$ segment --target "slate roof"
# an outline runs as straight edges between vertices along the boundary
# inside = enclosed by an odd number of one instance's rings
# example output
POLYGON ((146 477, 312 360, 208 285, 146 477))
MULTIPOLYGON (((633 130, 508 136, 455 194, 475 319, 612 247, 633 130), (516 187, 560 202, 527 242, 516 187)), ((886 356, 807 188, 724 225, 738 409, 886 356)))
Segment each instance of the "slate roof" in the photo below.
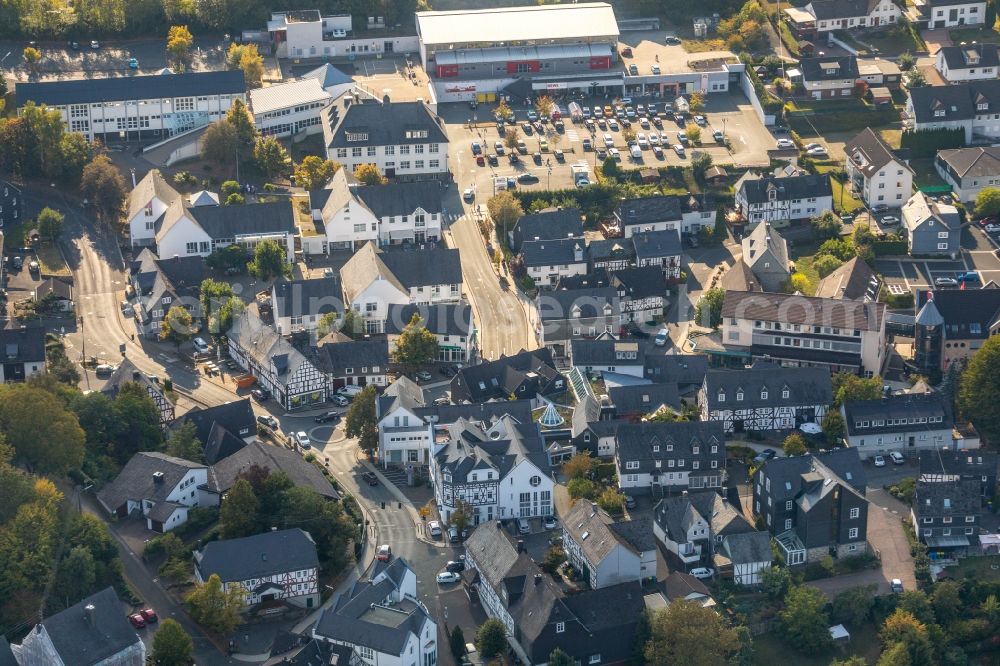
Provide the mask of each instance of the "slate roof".
POLYGON ((65 610, 44 619, 41 623, 63 663, 75 666, 89 666, 100 663, 138 643, 140 639, 135 630, 129 623, 126 617, 125 608, 112 587, 108 587, 89 596, 65 610), (89 604, 93 606, 93 623, 87 621, 86 608, 89 604))
POLYGON ((56 278, 46 278, 35 288, 35 298, 38 302, 50 294, 59 299, 63 300, 72 301, 73 287, 69 282, 56 278))
POLYGON ((164 501, 190 470, 205 469, 206 465, 192 462, 157 452, 138 452, 128 461, 116 478, 98 492, 96 497, 109 512, 114 512, 128 501, 148 500, 159 503, 164 501), (163 481, 158 483, 154 480, 154 473, 162 473, 163 481))
POLYGON ((745 261, 741 258, 728 270, 722 275, 721 288, 728 291, 747 292, 758 292, 763 291, 759 281, 745 261))
POLYGON ((438 441, 435 455, 439 469, 449 472, 458 483, 475 469, 486 468, 494 470, 502 481, 511 470, 523 461, 528 460, 544 474, 548 474, 550 466, 538 425, 533 422, 521 423, 506 414, 493 424, 477 424, 465 419, 459 419, 445 427, 449 438, 447 442, 438 441), (495 440, 492 433, 500 433, 495 440))
POLYGON ((771 539, 769 533, 765 531, 755 531, 728 535, 724 537, 721 548, 731 562, 735 565, 746 563, 771 562, 774 558, 771 546, 771 539))
POLYGON ((669 229, 665 230, 636 233, 631 237, 637 260, 650 259, 656 259, 681 255, 683 251, 678 231, 669 229))
POLYGON ((0 666, 18 666, 18 662, 16 660, 10 647, 10 645, 6 637, 0 636, 0 666))
POLYGON ((462 367, 451 381, 453 398, 481 402, 493 399, 505 399, 520 386, 530 379, 533 372, 539 379, 539 389, 543 390, 551 381, 563 376, 555 367, 550 349, 542 348, 529 352, 523 350, 511 356, 501 356, 498 360, 462 367))
POLYGON ((824 298, 859 300, 866 302, 877 301, 882 283, 881 278, 860 258, 854 257, 820 280, 815 291, 814 296, 824 298))
POLYGON ((544 322, 549 321, 606 317, 616 317, 620 312, 620 304, 617 292, 608 286, 604 288, 555 290, 550 292, 546 292, 538 296, 540 320, 544 322), (611 305, 610 314, 605 315, 605 305, 611 305))
POLYGON ((275 328, 261 320, 256 303, 251 303, 240 317, 236 318, 228 334, 230 342, 236 344, 245 351, 247 355, 262 367, 274 367, 280 381, 286 382, 295 375, 299 368, 311 362, 289 342, 277 332, 275 328))
POLYGON ((657 411, 664 406, 679 410, 682 402, 676 383, 660 383, 652 384, 628 386, 617 386, 609 389, 609 396, 618 416, 622 417, 635 414, 649 414, 657 411))
POLYGON ((303 456, 283 447, 264 444, 258 441, 254 441, 213 465, 209 471, 209 487, 220 493, 224 493, 232 487, 239 476, 253 466, 258 466, 276 472, 283 472, 295 486, 310 488, 321 496, 331 500, 340 500, 340 495, 330 482, 315 465, 304 460, 303 456))
POLYGON ((965 476, 978 478, 984 475, 996 477, 998 470, 998 463, 1000 456, 997 452, 983 450, 959 451, 944 449, 939 449, 934 451, 924 450, 918 452, 920 475, 943 475, 965 476))
POLYGON ((515 240, 515 248, 523 241, 561 239, 570 237, 583 238, 582 212, 576 208, 567 208, 563 209, 549 208, 536 213, 523 215, 518 221, 511 233, 515 240))
POLYGON ((325 608, 314 628, 314 633, 329 640, 341 641, 391 655, 402 655, 405 645, 411 634, 421 635, 423 626, 430 618, 422 606, 408 599, 390 604, 386 604, 386 599, 395 589, 392 581, 387 579, 375 584, 357 581, 350 591, 339 596, 332 607, 325 608))
POLYGON ((910 394, 886 396, 882 399, 846 401, 843 406, 847 431, 849 435, 860 435, 918 431, 950 430, 952 425, 951 413, 944 398, 939 394, 910 394), (858 423, 869 422, 869 427, 858 427, 858 423), (910 421, 914 419, 926 419, 923 423, 910 421), (882 422, 883 426, 873 426, 874 421, 882 422), (890 423, 904 419, 906 423, 890 423))
POLYGON ((0 351, 4 356, 5 362, 14 362, 23 363, 44 361, 46 357, 45 350, 45 330, 39 326, 23 326, 18 328, 10 328, 0 329, 0 351))
POLYGON ((738 318, 797 324, 828 326, 843 329, 856 329, 864 331, 879 331, 886 311, 886 304, 811 297, 790 294, 768 293, 748 293, 727 291, 723 302, 722 317, 727 318, 738 318))
POLYGON ((677 543, 686 543, 688 539, 687 534, 689 527, 700 519, 709 526, 711 534, 705 537, 714 537, 754 531, 754 527, 717 492, 713 490, 699 490, 666 497, 656 504, 653 514, 653 520, 671 540, 677 543))
POLYGON ((152 169, 140 180, 129 194, 127 216, 131 218, 138 214, 150 202, 155 198, 166 204, 180 197, 180 195, 166 180, 158 169, 152 169))
POLYGON ((976 114, 978 103, 988 104, 986 113, 996 113, 1000 108, 1000 80, 989 79, 939 86, 914 88, 909 91, 913 112, 917 123, 931 123, 945 121, 971 120, 976 114), (935 110, 943 110, 946 115, 939 117, 934 115, 935 110))
POLYGON ((690 470, 692 475, 703 473, 717 473, 725 468, 725 441, 723 423, 695 421, 690 422, 625 424, 619 427, 616 436, 617 451, 616 457, 624 469, 625 461, 637 461, 640 469, 628 471, 641 473, 666 472, 668 468, 664 465, 662 469, 655 467, 654 461, 661 461, 666 459, 683 460, 685 465, 677 469, 690 470), (699 470, 693 470, 690 463, 696 460, 700 462, 699 470), (716 461, 718 467, 713 470, 710 465, 711 460, 716 461), (717 453, 711 453, 711 445, 717 445, 717 453), (699 454, 694 454, 692 448, 699 445, 699 454), (654 446, 658 446, 659 450, 654 452, 654 446), (673 447, 671 451, 667 450, 668 446, 673 447))
POLYGON ((466 419, 479 422, 493 422, 504 416, 509 416, 520 423, 529 423, 532 419, 531 400, 522 399, 513 401, 466 404, 435 405, 415 408, 414 412, 423 419, 436 418, 438 423, 452 423, 460 419, 466 419))
POLYGON ((299 77, 302 78, 313 78, 318 80, 324 89, 337 85, 348 83, 353 83, 353 79, 343 72, 329 63, 325 63, 317 68, 309 71, 299 77))
POLYGON ((761 260, 774 261, 784 270, 788 270, 789 262, 787 244, 785 240, 768 222, 763 222, 756 225, 751 232, 742 239, 743 262, 744 260, 752 271, 761 260))
POLYGON ((443 209, 442 196, 443 191, 438 181, 417 181, 413 182, 393 182, 382 185, 351 187, 352 196, 372 212, 375 217, 380 219, 395 216, 412 215, 418 208, 429 214, 441 213, 443 209))
POLYGON ((407 296, 411 287, 463 283, 459 249, 439 248, 420 250, 405 250, 383 251, 369 241, 356 252, 341 270, 345 299, 350 302, 373 282, 379 279, 387 280, 407 296))
POLYGON ((680 220, 682 216, 681 201, 679 197, 657 195, 624 200, 618 207, 615 212, 616 217, 620 220, 623 226, 634 225, 673 220, 680 220))
POLYGON ((404 557, 397 557, 389 562, 376 559, 371 573, 368 580, 373 580, 383 573, 394 583, 397 589, 400 588, 407 573, 413 571, 404 557))
MULTIPOLYGON (((138 383, 149 393, 158 395, 160 399, 168 402, 160 386, 143 373, 126 357, 121 362, 101 389, 101 392, 115 398, 123 385, 130 382, 138 383)), ((172 408, 161 414, 161 422, 166 418, 172 418, 172 408)))
POLYGON ((747 203, 752 205, 765 203, 770 200, 769 193, 772 189, 777 191, 776 199, 780 201, 796 200, 817 197, 832 196, 832 190, 828 174, 808 174, 795 176, 779 177, 766 176, 761 178, 751 177, 741 178, 740 185, 747 203))
POLYGON ((339 312, 342 308, 339 279, 334 277, 325 277, 308 279, 290 280, 281 277, 274 282, 272 293, 272 305, 275 318, 300 317, 307 315, 319 316, 332 312, 339 312))
POLYGON ((710 410, 745 409, 805 405, 829 405, 833 400, 830 369, 823 367, 786 367, 758 360, 751 368, 731 369, 710 369, 705 376, 705 399, 710 410), (781 397, 786 388, 789 392, 789 398, 781 397), (736 399, 739 392, 743 392, 743 400, 736 399), (719 401, 720 393, 725 395, 724 401, 719 401), (762 392, 766 390, 768 397, 762 398, 762 392))
MULTIPOLYGON (((606 269, 602 268, 598 268, 586 274, 560 277, 556 286, 556 290, 576 290, 607 287, 611 285, 611 279, 606 269)), ((594 261, 593 254, 589 258, 594 261)), ((588 245, 588 254, 590 249, 588 245)))
MULTIPOLYGON (((636 538, 640 546, 649 546, 652 539, 638 535, 644 530, 623 529, 620 533, 613 528, 617 521, 600 507, 585 500, 579 500, 572 507, 569 512, 562 516, 564 534, 578 545, 587 561, 594 566, 598 566, 619 545, 628 549, 637 554, 653 548, 639 548, 625 537, 626 533, 630 538, 636 538)), ((637 523, 652 535, 651 525, 647 519, 637 523)))
POLYGON ((416 382, 404 375, 400 375, 396 380, 386 388, 382 395, 377 398, 377 411, 380 417, 399 407, 410 410, 424 406, 425 402, 423 390, 416 382))
POLYGON ((621 238, 612 238, 610 239, 601 239, 591 240, 588 245, 588 254, 590 261, 594 263, 625 260, 631 263, 635 257, 635 246, 629 239, 621 238))
POLYGON ((911 168, 901 159, 896 156, 892 149, 879 134, 870 128, 867 127, 845 144, 845 153, 851 161, 867 178, 876 174, 886 166, 893 162, 912 172, 911 168))
POLYGON ((378 367, 380 373, 385 374, 388 369, 390 355, 387 339, 381 338, 368 340, 354 340, 321 345, 318 349, 319 361, 319 367, 325 373, 337 376, 345 374, 346 367, 353 369, 355 374, 362 374, 362 368, 366 368, 373 373, 373 367, 378 367))
POLYGON ((247 537, 208 542, 200 551, 195 551, 195 565, 205 581, 213 574, 217 574, 223 582, 238 582, 260 578, 282 573, 318 568, 319 562, 315 543, 309 534, 301 529, 295 528, 275 531, 269 531, 247 537))
POLYGON ((656 542, 652 527, 652 518, 638 518, 633 520, 613 522, 609 527, 619 541, 626 543, 635 551, 639 553, 652 551, 656 549, 656 542))
POLYGON ((639 341, 633 340, 596 339, 592 340, 584 339, 572 339, 571 344, 571 354, 573 365, 577 367, 592 366, 640 366, 644 365, 645 347, 639 341), (626 356, 632 354, 632 359, 626 356))
POLYGON ((526 241, 521 244, 520 252, 522 264, 527 268, 580 264, 587 262, 586 241, 581 238, 564 238, 566 239, 550 240, 526 241))
POLYGON ((17 84, 15 90, 19 107, 30 101, 51 106, 135 100, 161 99, 166 89, 172 98, 246 93, 247 88, 243 71, 235 70, 159 75, 106 77, 17 84))
POLYGON ((689 595, 693 594, 711 597, 711 593, 705 584, 693 576, 682 572, 673 572, 666 577, 663 581, 665 593, 668 600, 673 601, 680 599, 684 599, 689 595))
POLYGON ((255 417, 249 398, 243 398, 226 403, 209 407, 196 406, 177 419, 175 427, 189 421, 195 424, 197 438, 204 443, 208 441, 214 426, 218 425, 238 437, 248 437, 256 434, 256 424, 255 417))
POLYGON ((820 56, 816 57, 800 58, 799 67, 805 82, 809 82, 830 80, 855 79, 859 76, 856 57, 852 56, 820 56), (837 67, 833 69, 832 73, 828 74, 825 66, 836 63, 837 67))
POLYGON ((704 355, 647 355, 646 359, 644 376, 650 379, 655 383, 662 383, 675 382, 681 390, 688 386, 700 386, 703 382, 708 369, 708 358, 704 355))
POLYGON ((762 468, 766 478, 770 479, 771 486, 770 493, 776 502, 794 498, 801 490, 801 476, 818 465, 824 467, 861 494, 865 492, 867 476, 856 448, 848 447, 833 449, 826 453, 814 454, 790 457, 777 457, 765 462, 762 468))
POLYGON ((817 20, 825 20, 868 16, 878 4, 878 0, 813 0, 810 5, 817 20))
POLYGON ((448 140, 443 121, 434 114, 424 102, 396 102, 373 101, 348 104, 345 109, 344 104, 332 104, 324 114, 328 127, 323 134, 330 133, 329 148, 350 148, 358 146, 377 146, 439 143, 443 153, 447 153, 448 140), (347 136, 350 132, 368 137, 362 141, 348 141, 347 136), (406 132, 427 131, 427 136, 420 138, 409 138, 406 132))
POLYGON ((162 239, 173 225, 184 214, 197 224, 213 239, 221 239, 263 233, 294 232, 296 227, 291 201, 282 201, 270 203, 257 203, 235 206, 190 206, 182 199, 177 199, 169 206, 161 224, 157 224, 156 233, 157 240, 162 239))
POLYGON ((1000 175, 1000 147, 990 146, 939 150, 936 159, 947 166, 960 178, 990 177, 1000 175))
POLYGON ((451 303, 425 304, 420 305, 408 304, 389 304, 387 319, 385 326, 385 333, 391 335, 401 333, 412 318, 413 314, 419 314, 426 328, 437 335, 468 337, 472 331, 472 310, 470 305, 464 302, 455 304, 451 303))
POLYGON ((204 260, 199 256, 178 256, 161 259, 149 248, 144 248, 132 263, 130 269, 133 283, 136 287, 144 321, 148 321, 153 310, 162 309, 162 299, 167 296, 176 299, 186 296, 197 297, 203 280, 207 277, 204 260))
POLYGON ((948 482, 931 482, 918 479, 913 504, 913 509, 918 521, 925 517, 948 516, 963 516, 980 514, 982 510, 981 489, 980 482, 974 479, 961 479, 948 482), (946 499, 950 502, 950 507, 945 507, 946 499))
POLYGON ((612 280, 613 287, 617 290, 622 301, 640 300, 645 298, 664 297, 667 290, 667 281, 662 268, 658 264, 615 271, 612 280))
MULTIPOLYGON (((933 304, 944 321, 946 337, 950 339, 985 339, 990 336, 990 332, 1000 319, 1000 289, 955 289, 933 291, 933 304)), ((917 305, 919 309, 921 301, 926 301, 926 292, 920 291, 917 305)))

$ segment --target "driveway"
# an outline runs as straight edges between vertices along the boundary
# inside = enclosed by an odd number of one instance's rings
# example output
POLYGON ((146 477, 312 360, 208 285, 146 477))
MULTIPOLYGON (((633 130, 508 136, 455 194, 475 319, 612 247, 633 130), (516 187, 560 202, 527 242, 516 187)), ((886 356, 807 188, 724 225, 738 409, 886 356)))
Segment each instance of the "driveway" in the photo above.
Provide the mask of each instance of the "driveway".
POLYGON ((936 54, 943 46, 952 46, 952 41, 950 37, 950 33, 948 29, 937 29, 935 30, 923 30, 922 36, 927 46, 929 53, 932 55, 936 54))

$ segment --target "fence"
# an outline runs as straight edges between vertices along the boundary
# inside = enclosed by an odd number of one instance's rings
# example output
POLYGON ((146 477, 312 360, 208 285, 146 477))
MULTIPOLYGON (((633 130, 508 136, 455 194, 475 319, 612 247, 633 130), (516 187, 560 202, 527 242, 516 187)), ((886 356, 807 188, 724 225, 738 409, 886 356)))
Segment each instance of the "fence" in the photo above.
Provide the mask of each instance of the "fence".
POLYGON ((758 97, 754 85, 748 73, 744 72, 740 79, 740 86, 743 92, 750 102, 761 121, 766 126, 772 126, 776 123, 774 114, 766 114, 758 97))

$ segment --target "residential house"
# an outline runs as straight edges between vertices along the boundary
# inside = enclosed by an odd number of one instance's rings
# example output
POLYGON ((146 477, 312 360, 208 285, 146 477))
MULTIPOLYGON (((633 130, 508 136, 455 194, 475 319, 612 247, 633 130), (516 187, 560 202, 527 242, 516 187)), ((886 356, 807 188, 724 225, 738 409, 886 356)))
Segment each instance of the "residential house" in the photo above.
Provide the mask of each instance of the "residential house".
POLYGON ((117 596, 113 587, 107 587, 101 591, 88 596, 72 606, 41 621, 24 637, 19 645, 11 645, 14 656, 20 666, 140 666, 146 665, 146 648, 143 640, 127 620, 122 601, 117 596))
POLYGON ((151 169, 133 188, 128 197, 126 220, 129 230, 132 247, 155 246, 156 226, 161 223, 169 205, 182 196, 167 182, 159 169, 151 169))
POLYGON ((664 383, 675 383, 681 395, 694 395, 701 386, 708 369, 708 357, 704 355, 692 355, 667 354, 663 355, 647 355, 645 366, 645 377, 655 384, 664 383))
POLYGON ((885 359, 885 304, 784 294, 762 293, 746 293, 727 291, 723 303, 722 341, 727 350, 743 353, 748 358, 768 358, 783 365, 826 366, 833 372, 844 370, 872 376, 881 372, 885 359))
POLYGON ((864 302, 874 302, 878 300, 883 281, 879 275, 864 261, 857 256, 849 260, 820 280, 816 287, 814 296, 822 298, 857 300, 864 302))
POLYGON ((296 486, 310 489, 327 500, 336 501, 341 500, 341 495, 317 466, 305 460, 301 452, 291 450, 282 446, 276 446, 258 441, 253 441, 214 463, 209 470, 209 491, 223 498, 243 474, 247 474, 253 468, 267 469, 273 473, 281 472, 296 486))
POLYGON ((574 408, 571 423, 571 444, 577 452, 588 452, 594 457, 607 461, 613 458, 615 450, 615 437, 618 427, 628 421, 614 418, 609 401, 588 394, 581 398, 574 408))
POLYGON ((262 135, 284 138, 294 137, 299 140, 303 137, 322 132, 323 111, 334 99, 324 88, 319 78, 307 77, 296 80, 285 81, 248 91, 249 109, 253 116, 254 123, 262 135))
POLYGON ((325 342, 318 347, 319 367, 327 379, 328 391, 331 396, 340 388, 347 386, 369 386, 384 387, 388 385, 387 375, 390 361, 389 344, 385 338, 357 340, 339 338, 335 341, 325 342))
POLYGON ((362 164, 374 164, 385 177, 394 180, 447 180, 450 176, 448 161, 448 140, 445 124, 424 101, 391 102, 386 95, 382 100, 363 101, 358 97, 345 97, 327 107, 322 125, 327 157, 343 165, 344 169, 352 173, 362 164))
POLYGON ((1000 187, 1000 147, 984 146, 941 150, 936 153, 934 164, 937 172, 963 203, 973 204, 979 192, 985 187, 1000 187))
POLYGON ((963 480, 971 480, 979 483, 979 493, 982 505, 989 504, 994 496, 998 477, 998 461, 1000 457, 996 452, 981 450, 951 450, 943 449, 935 451, 927 450, 917 452, 919 463, 919 480, 926 483, 942 482, 947 483, 963 480))
POLYGON ((913 172, 907 161, 900 158, 878 133, 867 127, 845 144, 846 171, 851 187, 856 195, 870 206, 884 205, 893 208, 900 207, 911 197, 913 172))
POLYGON ((209 492, 208 466, 156 452, 141 452, 134 455, 123 468, 116 478, 97 493, 97 500, 107 512, 121 519, 131 516, 143 516, 148 530, 164 533, 171 530, 186 522, 189 510, 196 507, 217 505, 218 497, 209 492))
POLYGON ((969 25, 977 25, 985 23, 988 19, 985 0, 930 0, 923 5, 921 15, 927 19, 927 29, 931 30, 941 28, 951 28, 969 25))
POLYGON ((395 589, 391 594, 396 601, 406 598, 417 600, 417 579, 416 574, 410 566, 408 561, 402 557, 397 557, 389 561, 379 560, 374 561, 368 580, 376 586, 386 579, 392 582, 395 589))
MULTIPOLYGON (((657 265, 649 265, 638 268, 632 268, 614 271, 610 279, 611 286, 618 292, 623 322, 652 322, 658 317, 662 316, 666 305, 667 279, 663 269, 657 265)), ((632 237, 637 238, 645 233, 632 237)))
POLYGON ((740 585, 755 585, 761 583, 763 572, 771 566, 773 558, 768 533, 756 531, 753 526, 715 490, 684 491, 679 495, 665 497, 654 507, 653 522, 653 534, 669 553, 686 568, 701 566, 712 566, 723 578, 730 578, 740 585))
POLYGON ((270 653, 271 660, 280 656, 282 666, 315 666, 319 664, 327 664, 339 666, 364 666, 365 662, 361 658, 350 646, 337 645, 318 640, 308 636, 279 632, 272 643, 270 653))
POLYGON ((610 402, 610 409, 615 419, 623 419, 633 422, 639 421, 649 415, 665 410, 676 412, 680 411, 684 402, 680 395, 677 384, 672 383, 613 386, 609 388, 608 395, 610 402))
POLYGON ((552 350, 554 357, 563 358, 570 352, 570 344, 573 339, 594 338, 606 334, 618 334, 621 327, 620 300, 614 288, 607 288, 562 290, 540 293, 536 300, 539 311, 541 345, 552 350))
POLYGON ((686 573, 676 571, 669 574, 663 581, 664 595, 668 603, 680 600, 692 601, 703 607, 715 607, 716 601, 711 597, 711 593, 707 586, 699 579, 686 573))
POLYGON ((341 270, 345 302, 363 317, 368 333, 384 333, 389 304, 419 304, 456 303, 461 300, 463 279, 459 251, 455 249, 436 248, 418 251, 383 251, 370 242, 357 251, 341 270))
POLYGON ((285 409, 296 410, 323 403, 326 399, 327 385, 323 373, 273 327, 262 320, 256 303, 251 303, 240 317, 236 318, 228 334, 230 356, 247 372, 255 376, 258 384, 272 393, 275 400, 285 409))
POLYGON ((258 607, 270 607, 277 603, 300 608, 314 608, 319 606, 321 594, 319 583, 319 560, 315 542, 308 532, 298 528, 268 531, 248 537, 211 541, 193 552, 195 578, 198 583, 203 583, 216 574, 221 580, 224 590, 229 592, 236 588, 242 593, 247 610, 251 611, 258 607))
POLYGON ((759 469, 753 484, 753 512, 762 519, 778 545, 787 565, 791 566, 819 560, 832 554, 840 557, 866 553, 868 503, 865 497, 866 475, 856 448, 843 448, 820 454, 770 459, 759 469))
POLYGON ((194 316, 200 316, 200 287, 203 280, 208 277, 203 258, 199 256, 177 256, 161 259, 148 247, 144 247, 130 265, 130 281, 136 298, 130 309, 137 333, 147 338, 158 338, 162 321, 172 306, 179 305, 193 311, 194 316))
POLYGON ((568 387, 566 377, 556 369, 550 349, 542 348, 530 352, 522 351, 511 356, 501 355, 499 359, 461 368, 451 382, 452 401, 456 403, 468 402, 474 403, 508 399, 511 395, 520 400, 535 400, 540 396, 551 396, 565 391, 568 387))
POLYGON ((587 274, 588 270, 587 245, 583 238, 565 238, 550 240, 524 241, 520 246, 519 260, 537 287, 555 287, 561 278, 587 274))
MULTIPOLYGON (((819 56, 800 59, 798 68, 801 76, 801 82, 804 88, 804 96, 811 100, 840 99, 846 98, 854 94, 860 74, 855 56, 819 56)), ((891 0, 882 0, 891 4, 891 0)))
POLYGON ((681 198, 672 195, 668 196, 650 196, 626 199, 613 211, 616 224, 623 232, 626 239, 637 233, 643 232, 672 230, 679 233, 682 231, 682 219, 681 198))
POLYGON ((908 252, 912 255, 931 255, 956 256, 960 250, 961 236, 961 216, 955 206, 932 199, 918 191, 902 207, 902 225, 907 238, 908 252))
POLYGON ((19 223, 23 216, 23 201, 20 188, 7 181, 0 181, 0 229, 6 224, 11 225, 19 223))
POLYGON ((72 281, 51 277, 42 280, 35 288, 32 294, 32 300, 40 304, 44 301, 50 303, 52 307, 71 314, 74 309, 73 290, 72 281))
POLYGON ((348 591, 337 596, 332 605, 324 608, 312 629, 312 636, 318 640, 352 648, 361 658, 363 664, 407 664, 411 666, 436 666, 438 662, 438 628, 429 610, 415 595, 415 591, 399 584, 397 580, 408 580, 409 576, 376 575, 371 581, 356 581, 348 591))
POLYGON ((833 210, 832 190, 828 174, 806 174, 778 177, 767 176, 763 177, 749 170, 736 184, 735 205, 749 226, 755 226, 762 222, 770 223, 774 227, 784 227, 796 222, 814 217, 826 210, 833 210))
POLYGON ((967 360, 979 350, 990 336, 1000 332, 1000 289, 954 289, 918 292, 915 308, 915 349, 914 360, 917 367, 925 371, 946 371, 953 362, 967 360))
POLYGON ((84 135, 88 141, 99 140, 106 145, 134 141, 145 144, 208 125, 224 118, 235 100, 246 102, 247 85, 242 69, 213 71, 176 73, 169 71, 152 75, 120 76, 114 75, 98 78, 55 80, 16 84, 18 108, 22 109, 29 101, 58 112, 67 131, 84 135))
POLYGON ((841 411, 846 427, 846 445, 857 449, 860 457, 866 459, 896 451, 906 455, 921 449, 938 450, 950 448, 952 444, 953 418, 945 398, 936 393, 920 394, 888 395, 876 400, 850 400, 843 403, 841 411))
POLYGON ((333 276, 325 276, 320 278, 290 280, 280 277, 274 281, 271 290, 271 305, 274 327, 280 335, 286 336, 305 332, 314 333, 324 315, 333 313, 339 318, 344 306, 340 298, 341 291, 339 279, 333 276))
POLYGON ((920 540, 935 552, 961 556, 971 547, 979 549, 978 535, 983 513, 979 481, 975 479, 964 479, 930 482, 920 478, 917 482, 910 514, 911 520, 920 540))
POLYGON ((451 522, 452 515, 463 502, 472 508, 471 524, 518 518, 540 518, 553 515, 553 481, 550 475, 550 464, 538 425, 535 421, 521 422, 508 414, 492 421, 477 422, 461 418, 449 424, 438 424, 435 428, 435 449, 430 470, 436 502, 442 519, 445 523, 451 522))
POLYGON ((23 326, 18 328, 6 328, 0 329, 0 348, 2 352, 0 359, 0 383, 22 382, 32 377, 46 372, 46 361, 45 330, 38 326, 23 326))
MULTIPOLYGON (((590 265, 590 275, 603 272, 606 277, 607 271, 615 271, 627 269, 635 264, 635 252, 634 245, 629 239, 621 238, 608 238, 610 239, 592 240, 588 243, 587 252, 590 265)), ((564 288, 561 283, 560 288, 564 288)))
POLYGON ((520 252, 523 243, 527 241, 558 240, 572 238, 583 239, 583 213, 577 208, 546 208, 536 213, 532 213, 521 216, 513 228, 507 233, 509 245, 513 251, 520 252))
POLYGON ((570 564, 580 573, 583 580, 594 590, 622 583, 645 580, 656 575, 656 547, 649 519, 634 521, 617 521, 595 503, 580 500, 575 503, 567 514, 561 517, 563 525, 563 548, 570 564))
POLYGON ((499 526, 483 525, 473 530, 466 543, 466 559, 468 568, 463 576, 467 586, 476 592, 486 614, 501 621, 507 629, 508 642, 523 664, 540 666, 549 662, 549 655, 557 647, 566 652, 570 659, 595 666, 624 663, 631 657, 637 625, 644 609, 643 592, 638 582, 624 583, 568 595, 549 576, 544 575, 526 552, 520 552, 511 535, 499 526))
POLYGON ((720 488, 726 479, 725 462, 725 443, 723 425, 717 422, 684 422, 652 423, 626 424, 619 427, 616 434, 615 462, 621 491, 629 495, 646 494, 661 495, 670 491, 686 489, 720 488))
POLYGON ((599 268, 585 275, 573 276, 560 279, 557 290, 571 290, 590 289, 607 287, 611 285, 610 273, 607 270, 599 268))
POLYGON ((160 415, 160 422, 163 427, 175 420, 175 410, 174 406, 157 380, 142 372, 125 356, 121 361, 111 376, 100 390, 111 398, 115 398, 126 383, 135 383, 145 390, 153 401, 160 415))
POLYGON ((655 266, 661 268, 666 278, 672 280, 678 280, 680 275, 681 259, 683 252, 679 233, 675 230, 671 230, 639 232, 631 235, 637 267, 655 266))
POLYGON ((467 302, 459 303, 442 303, 418 306, 410 304, 400 305, 394 304, 389 306, 385 329, 388 339, 389 349, 393 348, 398 337, 410 322, 414 314, 418 314, 424 327, 436 336, 438 344, 438 361, 453 362, 469 364, 478 352, 477 336, 473 318, 473 310, 467 302))
POLYGON ((635 340, 617 340, 612 338, 587 340, 581 339, 571 341, 571 355, 573 367, 591 376, 607 373, 614 373, 639 377, 643 377, 646 347, 635 340))
POLYGON ((822 34, 844 29, 857 28, 877 27, 895 23, 903 14, 898 5, 890 0, 814 0, 803 7, 790 7, 783 10, 795 35, 800 39, 815 40, 822 34))
POLYGON ((937 52, 935 65, 937 70, 946 81, 953 83, 963 81, 986 79, 995 79, 1000 71, 1000 57, 998 57, 998 46, 994 44, 963 42, 957 45, 942 46, 937 52))
MULTIPOLYGON (((723 273, 720 283, 720 288, 726 291, 747 292, 759 292, 764 291, 753 272, 747 264, 745 260, 741 257, 735 264, 723 273)), ((707 325, 705 321, 701 325, 707 325)))
POLYGON ((742 260, 756 278, 755 282, 760 285, 763 291, 774 292, 781 291, 791 274, 791 264, 786 241, 770 223, 765 221, 757 226, 742 239, 742 260))
POLYGON ((335 249, 355 249, 370 240, 381 246, 409 243, 421 244, 440 240, 443 214, 442 188, 435 182, 394 182, 378 185, 350 185, 345 169, 339 169, 324 189, 310 192, 310 204, 313 219, 322 224, 326 234, 317 237, 324 247, 309 247, 309 254, 326 254, 335 249))
POLYGON ((858 58, 857 63, 859 74, 859 78, 868 84, 869 88, 875 88, 880 87, 892 90, 900 88, 902 75, 900 67, 892 60, 879 57, 873 58, 858 58))
POLYGON ((195 430, 195 436, 204 446, 204 459, 207 464, 211 465, 243 448, 246 444, 256 440, 257 434, 256 419, 249 397, 209 407, 194 406, 176 421, 173 428, 174 432, 185 423, 193 423, 195 430))
POLYGON ((805 423, 820 423, 833 399, 830 371, 824 367, 785 367, 758 359, 750 368, 734 369, 712 369, 707 372, 699 396, 702 420, 722 423, 726 433, 762 432, 794 429, 805 423))
POLYGON ((938 129, 960 129, 964 131, 966 145, 975 142, 990 143, 1000 139, 1000 80, 992 78, 988 80, 975 80, 940 86, 919 87, 910 89, 906 105, 906 115, 912 128, 916 131, 938 129))

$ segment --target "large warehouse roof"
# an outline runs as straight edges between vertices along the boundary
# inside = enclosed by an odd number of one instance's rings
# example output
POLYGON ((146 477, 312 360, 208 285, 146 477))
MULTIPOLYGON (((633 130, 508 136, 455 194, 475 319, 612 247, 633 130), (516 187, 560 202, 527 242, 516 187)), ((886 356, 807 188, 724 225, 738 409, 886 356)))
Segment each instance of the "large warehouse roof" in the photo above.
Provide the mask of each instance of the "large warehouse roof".
POLYGON ((593 39, 605 36, 618 37, 619 31, 613 9, 607 2, 513 7, 464 11, 432 11, 416 13, 418 33, 424 45, 445 45, 455 43, 507 43, 511 42, 577 39, 593 39))
POLYGON ((303 104, 332 100, 331 94, 325 90, 316 78, 306 78, 300 80, 287 82, 252 90, 249 93, 251 109, 254 114, 258 115, 303 104))

